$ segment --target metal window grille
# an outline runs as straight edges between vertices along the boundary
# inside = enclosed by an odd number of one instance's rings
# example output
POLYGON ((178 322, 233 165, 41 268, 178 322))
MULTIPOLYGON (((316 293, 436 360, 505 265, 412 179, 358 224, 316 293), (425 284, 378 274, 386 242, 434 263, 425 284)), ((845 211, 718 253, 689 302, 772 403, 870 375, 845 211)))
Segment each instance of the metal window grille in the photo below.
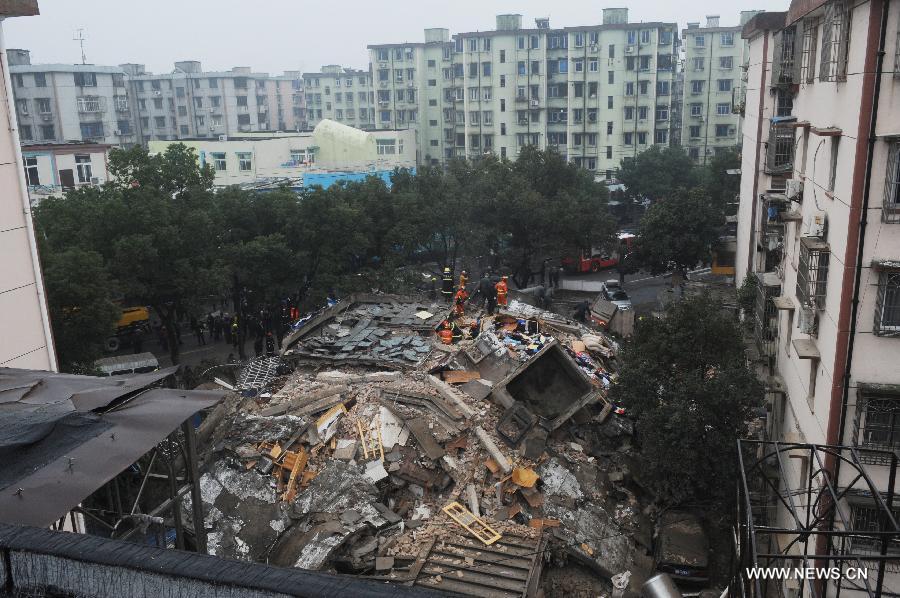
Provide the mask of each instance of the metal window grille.
POLYGON ((900 78, 900 27, 898 27, 897 37, 895 47, 894 77, 900 78))
POLYGON ((849 4, 847 0, 831 0, 826 4, 822 35, 822 51, 819 76, 821 81, 846 81, 849 42, 850 18, 849 4))
POLYGON ((788 90, 780 87, 777 94, 777 116, 790 116, 793 109, 793 94, 788 90))
POLYGON ((820 309, 824 308, 826 296, 830 249, 828 244, 815 237, 801 237, 796 295, 803 306, 814 306, 820 309))
MULTIPOLYGON (((892 451, 900 449, 900 396, 876 393, 869 390, 859 389, 857 393, 857 402, 854 420, 854 444, 860 448, 881 451, 887 450, 892 451)), ((860 450, 860 460, 865 463, 874 464, 886 464, 884 453, 872 453, 865 450, 860 450)))
POLYGON ((808 19, 804 21, 802 44, 801 81, 808 83, 813 83, 815 79, 816 61, 816 56, 818 40, 818 31, 819 19, 808 19))
POLYGON ((884 222, 893 223, 900 222, 900 141, 894 141, 890 146, 886 168, 886 175, 882 216, 884 222))
MULTIPOLYGON (((873 500, 868 500, 864 503, 858 502, 851 502, 851 519, 853 528, 863 533, 879 531, 881 523, 880 519, 881 515, 873 500)), ((863 555, 870 554, 878 554, 880 550, 880 542, 876 537, 862 535, 850 539, 852 550, 863 555)), ((900 541, 894 539, 888 545, 888 555, 894 555, 900 554, 900 541)), ((891 572, 897 572, 898 566, 896 562, 889 562, 886 571, 891 572)), ((894 508, 892 512, 896 520, 900 516, 900 509, 894 508)), ((860 456, 865 459, 864 455, 860 456)))
POLYGON ((781 31, 777 43, 776 49, 775 74, 775 84, 791 84, 795 82, 795 50, 796 26, 790 26, 781 31))
POLYGON ((766 285, 762 279, 757 285, 757 292, 754 311, 755 321, 754 331, 757 348, 762 356, 766 358, 770 371, 774 366, 774 362, 777 351, 778 341, 778 313, 772 299, 780 294, 780 286, 766 285))
POLYGON ((875 310, 875 334, 881 336, 900 336, 900 271, 892 270, 881 271, 879 279, 878 292, 875 310))
POLYGON ((767 169, 768 173, 776 173, 791 172, 793 168, 795 139, 793 127, 779 126, 778 122, 773 122, 770 127, 767 151, 767 169))

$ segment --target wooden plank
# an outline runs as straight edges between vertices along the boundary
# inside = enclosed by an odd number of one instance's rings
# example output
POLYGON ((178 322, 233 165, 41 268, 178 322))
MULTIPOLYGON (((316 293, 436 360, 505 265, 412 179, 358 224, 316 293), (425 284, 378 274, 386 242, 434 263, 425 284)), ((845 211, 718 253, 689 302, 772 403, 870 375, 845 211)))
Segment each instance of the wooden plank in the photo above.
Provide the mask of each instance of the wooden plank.
POLYGON ((446 454, 445 450, 439 445, 434 435, 428 427, 425 418, 417 417, 406 421, 406 423, 420 447, 430 459, 435 460, 439 459, 446 454))
POLYGON ((546 519, 534 518, 529 521, 529 527, 540 529, 547 527, 560 527, 560 521, 556 519, 546 519))
POLYGON ((454 501, 445 506, 442 510, 461 526, 467 530, 474 536, 488 546, 500 540, 502 536, 495 530, 460 504, 454 501))
POLYGON ((441 374, 444 381, 451 384, 462 384, 470 381, 479 379, 481 376, 478 371, 464 370, 450 370, 442 372, 441 374))

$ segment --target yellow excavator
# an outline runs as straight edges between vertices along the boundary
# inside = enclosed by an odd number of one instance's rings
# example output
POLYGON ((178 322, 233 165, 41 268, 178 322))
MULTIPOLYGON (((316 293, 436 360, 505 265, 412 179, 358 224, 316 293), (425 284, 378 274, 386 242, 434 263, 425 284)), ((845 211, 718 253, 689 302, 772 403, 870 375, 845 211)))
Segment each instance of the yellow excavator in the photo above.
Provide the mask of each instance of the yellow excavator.
POLYGON ((133 332, 139 331, 145 333, 150 331, 150 313, 149 308, 143 306, 123 307, 121 316, 116 326, 116 334, 107 338, 105 345, 105 350, 110 353, 118 350, 128 341, 133 332))

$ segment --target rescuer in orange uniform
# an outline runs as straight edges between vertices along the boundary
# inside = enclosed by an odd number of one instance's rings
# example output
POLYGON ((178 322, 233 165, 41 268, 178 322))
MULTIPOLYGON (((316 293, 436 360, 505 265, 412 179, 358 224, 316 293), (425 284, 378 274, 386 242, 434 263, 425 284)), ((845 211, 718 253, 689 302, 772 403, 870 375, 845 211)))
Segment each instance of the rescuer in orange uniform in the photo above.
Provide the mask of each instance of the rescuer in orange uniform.
POLYGON ((443 344, 448 345, 452 344, 452 328, 450 322, 445 320, 442 325, 441 329, 438 334, 443 344))
POLYGON ((503 276, 502 278, 495 286, 497 294, 497 302, 498 306, 503 307, 507 306, 508 282, 507 284, 508 276, 503 276))
POLYGON ((461 286, 456 293, 454 299, 455 300, 454 311, 458 317, 464 315, 464 304, 469 296, 464 286, 461 286))
POLYGON ((460 274, 459 283, 459 287, 464 288, 466 288, 468 280, 467 273, 464 269, 460 274))

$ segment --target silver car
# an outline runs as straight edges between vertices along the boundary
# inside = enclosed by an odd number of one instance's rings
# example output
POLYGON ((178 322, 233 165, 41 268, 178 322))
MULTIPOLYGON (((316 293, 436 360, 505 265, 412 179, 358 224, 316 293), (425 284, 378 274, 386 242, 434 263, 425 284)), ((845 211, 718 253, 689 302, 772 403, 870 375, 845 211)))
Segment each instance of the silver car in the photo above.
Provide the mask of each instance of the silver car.
POLYGON ((601 289, 601 295, 607 300, 613 303, 619 310, 624 311, 632 309, 632 301, 626 292, 621 286, 618 280, 612 279, 602 284, 601 289))

